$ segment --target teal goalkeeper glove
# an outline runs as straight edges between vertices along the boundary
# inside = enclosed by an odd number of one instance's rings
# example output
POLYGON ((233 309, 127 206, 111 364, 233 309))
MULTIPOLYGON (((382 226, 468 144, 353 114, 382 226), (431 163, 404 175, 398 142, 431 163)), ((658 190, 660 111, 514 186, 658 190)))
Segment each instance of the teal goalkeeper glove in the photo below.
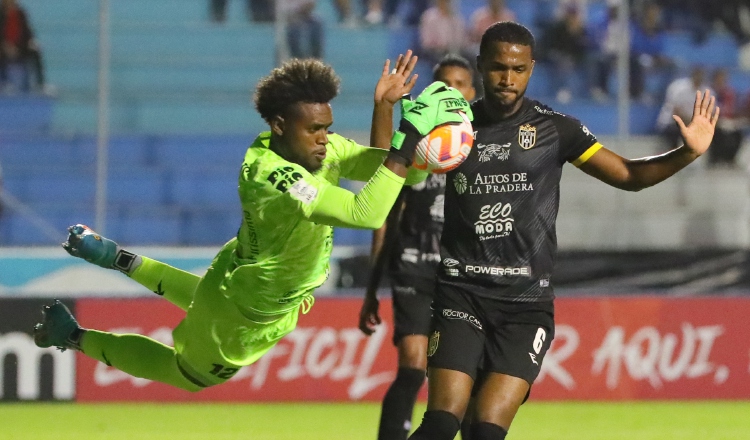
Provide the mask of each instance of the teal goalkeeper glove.
POLYGON ((100 235, 85 225, 77 224, 68 228, 69 234, 67 241, 61 245, 70 255, 81 258, 91 263, 104 268, 115 269, 127 274, 137 267, 141 261, 141 257, 123 249, 115 242, 100 235))
POLYGON ((458 112, 464 113, 473 121, 473 114, 469 104, 459 91, 446 85, 442 82, 437 81, 428 86, 413 102, 409 99, 402 99, 402 116, 398 130, 394 134, 391 141, 391 152, 405 159, 407 166, 412 163, 416 147, 419 141, 436 127, 444 124, 453 123, 459 124, 463 121, 458 112))

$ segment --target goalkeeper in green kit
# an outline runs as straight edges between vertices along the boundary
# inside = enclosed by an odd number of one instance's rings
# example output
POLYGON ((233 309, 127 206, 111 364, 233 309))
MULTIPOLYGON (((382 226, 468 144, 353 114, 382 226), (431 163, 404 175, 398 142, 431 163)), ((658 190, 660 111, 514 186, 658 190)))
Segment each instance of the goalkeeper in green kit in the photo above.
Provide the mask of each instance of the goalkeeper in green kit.
POLYGON ((410 167, 417 141, 437 125, 461 121, 458 110, 471 115, 469 107, 459 92, 440 83, 431 84, 415 101, 400 99, 414 87, 416 58, 409 52, 399 57, 393 70, 387 60, 375 89, 371 144, 377 148, 365 147, 328 131, 334 120, 329 102, 337 95, 340 81, 330 66, 316 60, 291 60, 258 82, 254 98, 256 108, 271 129, 259 135, 247 151, 240 170, 238 188, 244 217, 238 235, 221 248, 203 278, 146 257, 133 254, 82 225, 70 226, 68 241, 62 245, 70 254, 106 268, 117 269, 186 311, 186 316, 173 331, 174 348, 138 334, 115 334, 80 327, 69 311, 60 301, 43 308, 43 320, 33 328, 37 346, 79 350, 91 357, 134 376, 161 382, 192 392, 228 381, 241 367, 254 363, 295 327, 300 313, 307 313, 313 303, 313 291, 327 278, 332 242, 333 227, 380 228, 404 184, 416 183, 426 176, 410 167), (357 195, 338 187, 340 177, 367 182, 357 195), (393 105, 402 102, 402 116, 399 129, 391 138, 393 105))

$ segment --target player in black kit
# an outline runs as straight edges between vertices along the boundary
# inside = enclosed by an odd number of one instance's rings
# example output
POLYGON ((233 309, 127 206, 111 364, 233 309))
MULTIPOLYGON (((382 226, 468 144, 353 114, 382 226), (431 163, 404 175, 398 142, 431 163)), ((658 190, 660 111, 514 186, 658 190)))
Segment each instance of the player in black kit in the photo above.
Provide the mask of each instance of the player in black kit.
MULTIPOLYGON (((430 174, 426 181, 403 190, 384 227, 373 233, 372 270, 360 315, 359 328, 369 336, 380 321, 378 312, 379 304, 376 294, 384 268, 387 262, 391 279, 394 316, 394 331, 393 340, 398 350, 398 369, 396 378, 384 397, 378 433, 378 440, 406 440, 410 429, 413 410, 417 395, 424 381, 427 364, 426 356, 431 314, 430 306, 435 292, 435 275, 440 261, 439 244, 443 223, 443 201, 446 178, 444 174, 430 174)), ((470 102, 475 96, 475 90, 472 85, 473 71, 468 61, 460 57, 448 55, 433 68, 433 81, 441 81, 459 91, 470 102)))
POLYGON ((467 161, 447 175, 444 229, 441 240, 441 262, 433 308, 432 327, 428 347, 428 407, 421 424, 410 440, 452 440, 459 429, 476 380, 476 405, 472 413, 471 440, 504 439, 518 409, 527 397, 554 335, 552 273, 557 248, 555 226, 562 166, 568 161, 595 178, 620 189, 635 191, 657 184, 684 168, 708 149, 720 111, 709 91, 697 92, 693 116, 688 126, 675 115, 685 145, 661 155, 632 160, 625 159, 605 148, 577 119, 555 112, 539 102, 523 97, 534 66, 534 39, 528 29, 514 22, 497 22, 485 31, 477 60, 486 96, 473 104, 475 143, 467 161))

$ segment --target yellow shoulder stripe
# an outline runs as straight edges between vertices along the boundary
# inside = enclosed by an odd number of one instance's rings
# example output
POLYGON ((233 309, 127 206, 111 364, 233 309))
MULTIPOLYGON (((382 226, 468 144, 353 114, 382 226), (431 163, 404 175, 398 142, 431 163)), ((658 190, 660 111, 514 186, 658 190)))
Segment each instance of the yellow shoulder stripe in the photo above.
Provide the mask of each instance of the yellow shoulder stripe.
POLYGON ((575 160, 571 162, 574 166, 578 167, 587 161, 598 151, 604 146, 601 143, 597 142, 590 147, 580 156, 575 160))

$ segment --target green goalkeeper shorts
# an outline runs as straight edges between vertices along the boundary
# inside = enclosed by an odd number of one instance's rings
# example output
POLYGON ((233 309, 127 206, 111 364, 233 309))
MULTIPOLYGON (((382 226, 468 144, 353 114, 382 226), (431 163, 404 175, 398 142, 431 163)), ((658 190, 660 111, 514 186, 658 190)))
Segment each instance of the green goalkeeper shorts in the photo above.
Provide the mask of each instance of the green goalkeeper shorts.
POLYGON ((227 270, 231 264, 231 257, 235 246, 225 246, 215 259, 205 275, 197 286, 194 298, 185 318, 173 331, 173 336, 178 366, 185 377, 197 385, 204 387, 220 384, 231 378, 241 367, 252 364, 265 354, 284 336, 291 332, 297 326, 299 307, 291 310, 272 322, 260 323, 251 320, 244 316, 234 302, 226 298, 219 288, 227 270))

